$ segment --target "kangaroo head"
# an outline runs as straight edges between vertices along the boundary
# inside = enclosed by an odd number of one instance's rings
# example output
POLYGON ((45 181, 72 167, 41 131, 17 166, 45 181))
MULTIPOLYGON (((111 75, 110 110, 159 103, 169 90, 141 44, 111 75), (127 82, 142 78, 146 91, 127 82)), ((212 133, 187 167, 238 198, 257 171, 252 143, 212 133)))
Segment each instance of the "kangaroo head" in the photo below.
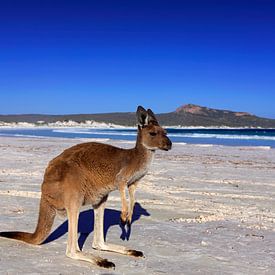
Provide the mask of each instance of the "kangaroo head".
POLYGON ((136 114, 137 115, 138 125, 138 132, 140 139, 140 141, 144 147, 150 150, 154 150, 158 149, 165 150, 167 151, 171 149, 172 145, 172 143, 168 137, 167 136, 167 131, 160 126, 154 114, 150 108, 146 111, 143 107, 139 106, 138 106, 136 114))

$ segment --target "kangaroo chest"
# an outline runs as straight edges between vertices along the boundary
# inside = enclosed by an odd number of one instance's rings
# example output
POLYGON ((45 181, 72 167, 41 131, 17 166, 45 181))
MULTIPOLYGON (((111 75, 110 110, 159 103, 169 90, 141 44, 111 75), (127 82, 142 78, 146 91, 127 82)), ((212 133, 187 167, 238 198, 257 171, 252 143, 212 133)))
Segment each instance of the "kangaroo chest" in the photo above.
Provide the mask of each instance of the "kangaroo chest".
POLYGON ((127 184, 130 185, 135 182, 139 180, 146 175, 152 162, 153 158, 153 153, 148 156, 148 158, 144 161, 145 162, 141 164, 139 168, 132 173, 131 174, 129 177, 127 184))

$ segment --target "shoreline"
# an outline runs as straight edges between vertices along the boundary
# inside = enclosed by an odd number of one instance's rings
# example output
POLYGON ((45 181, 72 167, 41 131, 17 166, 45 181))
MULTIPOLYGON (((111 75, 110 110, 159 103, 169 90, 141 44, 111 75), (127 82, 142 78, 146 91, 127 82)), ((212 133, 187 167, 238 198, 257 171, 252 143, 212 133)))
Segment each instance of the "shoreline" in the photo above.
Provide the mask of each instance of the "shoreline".
MULTIPOLYGON (((93 124, 77 123, 70 124, 64 123, 57 124, 53 123, 52 125, 36 125, 32 123, 23 122, 15 123, 6 123, 0 121, 0 123, 5 123, 0 125, 0 129, 57 129, 68 128, 68 129, 72 128, 95 129, 136 129, 138 126, 128 126, 120 125, 109 123, 95 122, 93 127, 93 124)), ((209 130, 250 130, 248 129, 255 130, 275 130, 275 128, 261 127, 240 127, 218 126, 186 126, 174 125, 166 126, 164 124, 163 128, 170 129, 189 130, 187 129, 193 130, 198 129, 198 130, 202 129, 209 130)))
MULTIPOLYGON (((131 140, 116 139, 100 137, 96 138, 92 137, 78 137, 72 138, 66 137, 44 136, 21 135, 8 136, 0 134, 0 139, 5 138, 10 139, 10 138, 14 139, 18 139, 35 140, 48 140, 46 139, 53 140, 62 140, 62 139, 66 140, 70 140, 82 142, 95 142, 106 143, 104 142, 110 143, 131 144, 135 144, 135 141, 131 140)), ((257 150, 257 149, 262 150, 275 150, 275 147, 270 146, 254 145, 231 145, 221 144, 201 143, 197 143, 177 142, 173 142, 173 145, 186 146, 203 147, 201 148, 212 147, 226 147, 233 148, 257 150)))

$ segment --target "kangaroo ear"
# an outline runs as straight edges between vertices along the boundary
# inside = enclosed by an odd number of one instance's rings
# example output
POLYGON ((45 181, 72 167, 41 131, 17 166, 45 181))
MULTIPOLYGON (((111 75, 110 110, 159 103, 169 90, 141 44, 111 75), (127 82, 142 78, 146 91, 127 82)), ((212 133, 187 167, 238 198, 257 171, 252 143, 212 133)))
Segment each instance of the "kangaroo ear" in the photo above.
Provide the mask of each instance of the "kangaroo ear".
POLYGON ((139 125, 142 126, 148 125, 148 115, 147 111, 141 106, 138 106, 136 113, 137 120, 139 125))
POLYGON ((151 123, 151 124, 159 126, 158 120, 157 119, 155 115, 151 109, 149 109, 147 110, 148 118, 148 124, 151 123))

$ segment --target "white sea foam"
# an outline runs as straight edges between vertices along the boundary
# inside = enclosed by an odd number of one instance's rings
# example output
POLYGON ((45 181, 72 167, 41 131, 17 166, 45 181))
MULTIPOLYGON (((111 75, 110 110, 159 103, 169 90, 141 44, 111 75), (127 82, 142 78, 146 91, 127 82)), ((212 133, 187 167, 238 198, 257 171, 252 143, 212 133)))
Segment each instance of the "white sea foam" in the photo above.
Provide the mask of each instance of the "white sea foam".
MULTIPOLYGON (((217 134, 213 134, 193 133, 175 133, 171 134, 168 134, 169 137, 188 138, 201 138, 206 139, 204 138, 211 139, 229 139, 248 140, 275 140, 275 136, 271 136, 249 135, 239 135, 217 134)), ((106 131, 102 130, 98 131, 89 129, 79 129, 72 128, 68 129, 54 129, 53 132, 66 133, 80 134, 97 135, 105 135, 126 136, 136 136, 136 132, 118 131, 113 130, 111 131, 106 131)))
POLYGON ((236 135, 218 134, 205 134, 195 133, 193 134, 190 133, 186 134, 169 134, 169 137, 176 137, 195 138, 200 138, 225 139, 232 139, 251 140, 275 140, 275 136, 268 136, 250 135, 236 135))
POLYGON ((43 139, 54 138, 50 136, 47 136, 36 135, 24 134, 18 134, 4 133, 0 133, 0 136, 9 137, 9 136, 16 137, 32 138, 36 138, 43 139))
POLYGON ((211 144, 196 144, 193 146, 202 147, 212 147, 215 145, 211 144))
POLYGON ((120 132, 113 130, 115 131, 105 131, 103 130, 99 131, 87 129, 54 129, 53 132, 62 133, 82 134, 95 135, 109 135, 126 136, 136 136, 136 133, 134 132, 120 132))

